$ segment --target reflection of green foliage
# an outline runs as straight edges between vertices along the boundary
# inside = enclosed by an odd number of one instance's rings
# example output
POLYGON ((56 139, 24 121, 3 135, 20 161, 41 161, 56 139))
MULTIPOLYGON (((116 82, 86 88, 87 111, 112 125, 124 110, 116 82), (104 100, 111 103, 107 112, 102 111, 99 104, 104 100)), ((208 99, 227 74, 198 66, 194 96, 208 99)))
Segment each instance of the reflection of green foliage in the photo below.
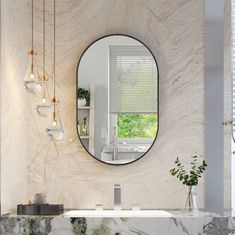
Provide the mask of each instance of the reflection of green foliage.
POLYGON ((95 229, 93 233, 91 234, 94 235, 110 235, 110 227, 109 229, 106 225, 102 224, 96 229, 95 229))
POLYGON ((86 99, 88 101, 90 96, 89 93, 89 91, 85 89, 81 88, 78 88, 78 98, 81 99, 86 99))
POLYGON ((147 82, 151 82, 151 84, 155 83, 156 85, 157 79, 155 79, 157 76, 157 72, 156 70, 148 71, 142 70, 144 71, 135 71, 128 69, 130 70, 123 70, 117 73, 117 79, 120 83, 119 85, 124 87, 121 88, 125 89, 125 87, 134 87, 138 85, 144 84, 147 82))
POLYGON ((132 73, 134 72, 129 70, 125 71, 122 71, 118 73, 118 81, 122 84, 120 85, 124 85, 125 87, 129 86, 131 87, 135 87, 138 82, 138 80, 137 79, 133 79, 134 76, 134 78, 136 77, 136 73, 132 73))
POLYGON ((119 114, 117 118, 118 125, 117 132, 117 137, 120 138, 155 138, 157 129, 157 115, 155 114, 119 114))

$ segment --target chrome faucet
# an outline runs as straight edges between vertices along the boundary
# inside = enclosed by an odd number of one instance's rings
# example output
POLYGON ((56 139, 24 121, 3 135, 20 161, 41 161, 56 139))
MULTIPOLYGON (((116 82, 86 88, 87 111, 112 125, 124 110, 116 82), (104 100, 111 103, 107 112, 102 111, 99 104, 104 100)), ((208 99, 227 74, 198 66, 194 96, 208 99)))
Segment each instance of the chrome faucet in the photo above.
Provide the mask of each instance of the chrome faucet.
POLYGON ((114 209, 121 209, 121 185, 119 184, 114 184, 114 209))

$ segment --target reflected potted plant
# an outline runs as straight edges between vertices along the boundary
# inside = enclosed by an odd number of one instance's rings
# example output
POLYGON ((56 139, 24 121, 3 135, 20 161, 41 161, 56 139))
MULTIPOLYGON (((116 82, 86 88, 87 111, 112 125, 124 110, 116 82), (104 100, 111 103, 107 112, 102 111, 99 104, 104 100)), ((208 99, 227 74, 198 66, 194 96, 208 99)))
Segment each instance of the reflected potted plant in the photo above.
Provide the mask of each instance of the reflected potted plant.
POLYGON ((78 105, 79 107, 83 107, 86 106, 89 101, 90 95, 88 90, 82 88, 78 88, 78 105))
POLYGON ((207 165, 204 159, 199 165, 198 160, 198 156, 191 156, 192 159, 190 163, 191 167, 192 168, 188 171, 185 170, 185 167, 181 162, 177 156, 177 158, 174 163, 175 163, 176 167, 170 170, 170 174, 177 177, 182 184, 188 186, 188 193, 186 202, 185 206, 185 210, 193 211, 198 210, 197 205, 196 187, 198 184, 199 180, 202 176, 207 166, 207 165))

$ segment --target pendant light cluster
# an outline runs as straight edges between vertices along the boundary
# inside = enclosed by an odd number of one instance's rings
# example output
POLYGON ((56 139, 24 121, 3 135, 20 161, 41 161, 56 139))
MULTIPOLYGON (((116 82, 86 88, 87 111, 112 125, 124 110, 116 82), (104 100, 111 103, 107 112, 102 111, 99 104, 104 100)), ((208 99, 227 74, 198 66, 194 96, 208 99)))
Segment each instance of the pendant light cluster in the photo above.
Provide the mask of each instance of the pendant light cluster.
POLYGON ((64 135, 64 131, 60 117, 58 108, 59 102, 58 98, 56 96, 56 0, 53 0, 53 70, 52 74, 53 92, 53 98, 50 98, 48 90, 48 86, 49 80, 46 73, 46 36, 45 29, 46 23, 45 16, 46 8, 45 4, 45 0, 42 0, 43 9, 42 14, 42 71, 41 76, 37 68, 35 61, 37 53, 35 52, 34 45, 34 0, 32 0, 32 27, 31 34, 32 38, 31 45, 31 49, 28 53, 30 60, 28 68, 25 76, 24 83, 25 88, 29 92, 37 95, 41 94, 40 103, 36 107, 37 112, 40 117, 45 118, 51 116, 49 123, 49 127, 45 129, 48 139, 53 141, 57 141, 62 139, 64 135))

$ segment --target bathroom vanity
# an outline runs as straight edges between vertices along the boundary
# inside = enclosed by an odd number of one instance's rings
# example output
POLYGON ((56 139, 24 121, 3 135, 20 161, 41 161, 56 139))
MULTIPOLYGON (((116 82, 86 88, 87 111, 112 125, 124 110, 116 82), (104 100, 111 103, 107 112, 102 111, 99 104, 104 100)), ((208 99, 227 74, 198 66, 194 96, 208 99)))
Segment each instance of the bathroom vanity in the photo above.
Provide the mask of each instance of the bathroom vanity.
POLYGON ((99 211, 91 210, 75 210, 66 212, 62 215, 56 216, 24 216, 10 215, 1 217, 0 222, 1 222, 0 231, 1 234, 10 235, 37 234, 44 235, 48 234, 51 235, 55 234, 72 235, 115 235, 119 234, 124 235, 132 235, 136 234, 141 235, 179 235, 188 234, 192 235, 205 234, 210 235, 235 234, 235 219, 229 215, 220 215, 201 211, 196 213, 184 213, 180 210, 170 210, 166 211, 162 210, 141 210, 137 211, 125 210, 116 211, 110 210, 99 211))

